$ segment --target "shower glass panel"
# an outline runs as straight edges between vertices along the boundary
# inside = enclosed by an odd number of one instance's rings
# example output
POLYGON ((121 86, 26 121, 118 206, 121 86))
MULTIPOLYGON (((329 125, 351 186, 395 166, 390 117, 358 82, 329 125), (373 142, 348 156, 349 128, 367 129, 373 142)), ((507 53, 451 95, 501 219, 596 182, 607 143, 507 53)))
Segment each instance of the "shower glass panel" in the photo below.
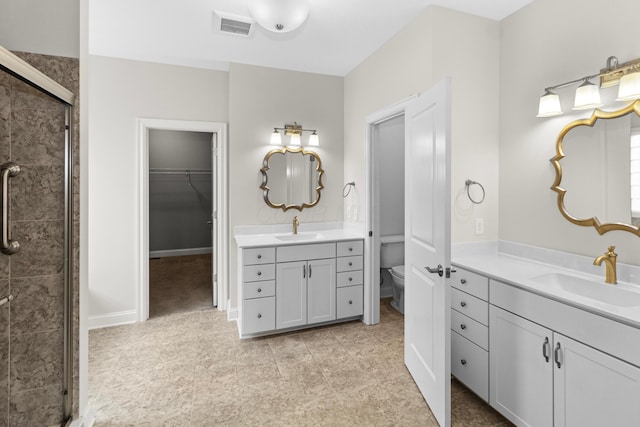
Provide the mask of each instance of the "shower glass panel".
POLYGON ((19 172, 7 179, 8 190, 1 207, 7 211, 8 229, 4 225, 1 231, 20 244, 19 250, 13 255, 0 254, 0 304, 6 296, 12 300, 0 305, 0 426, 38 426, 65 425, 72 415, 73 376, 72 327, 70 282, 72 274, 71 261, 73 209, 70 177, 72 170, 70 139, 71 110, 70 106, 32 86, 0 66, 0 166, 10 162, 19 166, 19 172))

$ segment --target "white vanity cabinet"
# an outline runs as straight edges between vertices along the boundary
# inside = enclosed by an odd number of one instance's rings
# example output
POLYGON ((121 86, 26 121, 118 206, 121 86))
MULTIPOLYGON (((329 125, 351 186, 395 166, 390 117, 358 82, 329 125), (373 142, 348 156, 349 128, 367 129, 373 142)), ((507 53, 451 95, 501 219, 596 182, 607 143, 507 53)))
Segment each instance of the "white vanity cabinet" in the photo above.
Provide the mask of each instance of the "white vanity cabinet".
POLYGON ((486 401, 489 399, 489 388, 488 379, 489 359, 488 352, 489 348, 488 285, 488 278, 478 274, 457 267, 450 280, 451 292, 451 373, 460 381, 486 401))
POLYGON ((269 247, 267 248, 258 248, 246 249, 242 252, 241 273, 242 281, 239 287, 239 301, 241 305, 239 324, 240 330, 247 334, 253 334, 275 329, 275 248, 269 247))
POLYGON ((337 242, 337 289, 336 293, 337 309, 337 318, 339 319, 362 315, 363 311, 363 240, 337 242))
POLYGON ((634 354, 640 335, 640 330, 598 316, 496 281, 491 281, 492 294, 490 312, 490 404, 517 426, 557 426, 575 427, 612 425, 619 426, 640 426, 640 368, 620 359, 628 355, 637 358, 634 354), (613 335, 618 344, 608 345, 613 335), (624 343, 625 337, 634 341, 624 343))
POLYGON ((319 324, 335 322, 340 319, 348 319, 363 315, 363 240, 356 240, 301 244, 291 244, 260 248, 240 248, 239 253, 241 268, 239 272, 242 285, 239 291, 239 300, 241 304, 238 324, 241 337, 257 336, 319 324))

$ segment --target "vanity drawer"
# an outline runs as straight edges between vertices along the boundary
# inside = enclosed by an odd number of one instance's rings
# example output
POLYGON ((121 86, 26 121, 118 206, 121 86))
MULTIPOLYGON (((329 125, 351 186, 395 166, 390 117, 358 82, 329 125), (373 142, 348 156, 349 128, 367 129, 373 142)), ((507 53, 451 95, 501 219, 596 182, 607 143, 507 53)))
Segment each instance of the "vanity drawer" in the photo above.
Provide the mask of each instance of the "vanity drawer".
POLYGON ((451 370, 452 374, 484 400, 488 402, 489 394, 489 387, 488 383, 489 377, 488 371, 489 369, 488 352, 484 350, 465 338, 455 332, 451 332, 451 370))
POLYGON ((243 265, 269 264, 275 262, 275 248, 271 247, 267 247, 263 248, 244 249, 242 254, 243 258, 243 265))
POLYGON ((276 255, 277 262, 281 262, 304 261, 308 260, 332 258, 336 256, 336 243, 323 243, 321 244, 295 245, 289 246, 280 246, 277 248, 276 255))
POLYGON ((337 256, 340 257, 344 256, 363 255, 363 240, 356 240, 354 241, 337 242, 337 256))
POLYGON ((336 311, 338 319, 349 317, 358 316, 363 314, 363 285, 358 286, 351 286, 338 288, 336 291, 336 311))
POLYGON ((351 257, 347 257, 337 258, 337 271, 340 272, 359 270, 363 269, 363 256, 353 256, 351 257))
POLYGON ((268 281, 261 281, 245 283, 243 285, 243 299, 249 299, 267 297, 271 296, 275 296, 275 280, 268 281))
POLYGON ((275 329, 275 297, 267 297, 265 298, 259 298, 242 301, 243 312, 242 313, 242 330, 243 334, 250 334, 267 331, 275 329))
POLYGON ((483 300, 488 301, 489 293, 489 279, 486 277, 476 273, 468 271, 458 267, 454 267, 457 271, 451 274, 451 286, 458 289, 475 296, 483 300))
POLYGON ((457 311, 464 314, 473 319, 483 324, 488 326, 488 303, 480 299, 452 287, 451 292, 451 307, 457 311))
POLYGON ((268 280, 275 280, 275 264, 265 264, 263 265, 257 265, 243 266, 243 282, 263 281, 268 280))
POLYGON ((482 348, 488 351, 488 327, 455 310, 451 310, 451 330, 456 332, 482 348))
POLYGON ((363 272, 361 269, 356 271, 352 271, 337 273, 337 287, 361 285, 363 284, 363 272))

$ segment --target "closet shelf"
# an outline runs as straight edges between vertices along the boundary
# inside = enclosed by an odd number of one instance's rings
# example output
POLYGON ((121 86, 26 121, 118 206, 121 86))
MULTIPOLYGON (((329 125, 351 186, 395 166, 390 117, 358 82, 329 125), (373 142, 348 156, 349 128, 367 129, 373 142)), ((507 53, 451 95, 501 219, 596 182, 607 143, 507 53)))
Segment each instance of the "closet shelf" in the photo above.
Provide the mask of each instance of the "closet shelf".
POLYGON ((149 174, 161 174, 174 175, 178 174, 183 175, 208 174, 212 174, 212 170, 202 169, 182 169, 160 168, 149 168, 149 174))

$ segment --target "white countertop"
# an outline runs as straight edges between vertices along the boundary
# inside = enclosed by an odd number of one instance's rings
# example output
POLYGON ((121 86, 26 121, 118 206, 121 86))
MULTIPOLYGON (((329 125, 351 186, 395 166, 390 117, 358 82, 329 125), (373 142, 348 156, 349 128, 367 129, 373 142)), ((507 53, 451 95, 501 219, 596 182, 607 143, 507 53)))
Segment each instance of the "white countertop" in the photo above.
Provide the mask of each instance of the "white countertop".
POLYGON ((332 241, 342 241, 358 239, 363 239, 366 235, 361 226, 352 226, 345 224, 333 223, 311 223, 301 224, 298 229, 298 234, 294 235, 292 231, 292 225, 288 224, 284 225, 283 224, 260 226, 246 226, 236 227, 234 235, 235 240, 239 248, 243 248, 305 244, 322 243, 332 241))
MULTIPOLYGON (((591 274, 500 252, 496 250, 483 253, 463 253, 452 256, 452 263, 457 266, 543 296, 635 327, 640 329, 640 285, 633 283, 619 282, 615 285, 605 284, 605 267, 595 267, 601 274, 591 274)), ((629 266, 621 268, 629 270, 629 266)), ((629 277, 636 277, 633 273, 629 277)))

